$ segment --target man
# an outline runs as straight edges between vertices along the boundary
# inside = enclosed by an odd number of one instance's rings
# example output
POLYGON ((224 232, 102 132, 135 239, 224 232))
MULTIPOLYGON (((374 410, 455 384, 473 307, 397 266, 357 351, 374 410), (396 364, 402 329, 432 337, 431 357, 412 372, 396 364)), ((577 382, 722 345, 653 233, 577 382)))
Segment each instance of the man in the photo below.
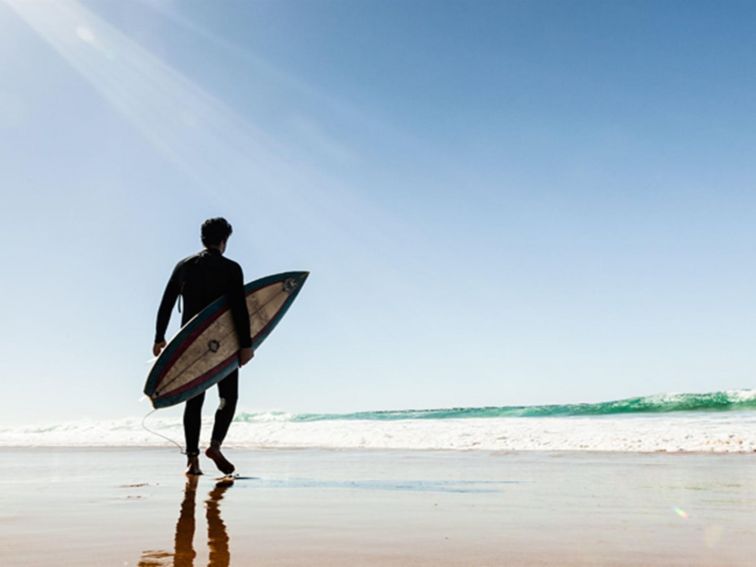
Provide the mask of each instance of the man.
MULTIPOLYGON (((239 342, 239 366, 244 366, 252 357, 249 315, 245 300, 243 274, 239 264, 223 256, 228 239, 232 233, 232 226, 223 218, 210 218, 201 225, 201 237, 205 250, 182 260, 176 265, 164 292, 158 313, 153 354, 157 357, 166 345, 164 337, 173 308, 179 295, 183 298, 182 326, 212 302, 223 295, 227 296, 235 329, 239 342)), ((231 474, 236 468, 222 455, 221 446, 234 416, 238 394, 238 369, 234 371, 218 383, 220 403, 216 412, 210 446, 205 453, 224 474, 231 474)), ((183 418, 187 460, 186 475, 202 475, 199 463, 199 441, 201 425, 201 411, 205 396, 204 392, 186 402, 183 418)))

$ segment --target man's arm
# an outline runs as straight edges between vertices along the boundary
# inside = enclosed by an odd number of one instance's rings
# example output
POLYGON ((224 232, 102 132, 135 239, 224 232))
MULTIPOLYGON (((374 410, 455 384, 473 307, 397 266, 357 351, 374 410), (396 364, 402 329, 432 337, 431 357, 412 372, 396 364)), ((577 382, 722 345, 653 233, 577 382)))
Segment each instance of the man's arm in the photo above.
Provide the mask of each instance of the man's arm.
POLYGON ((229 305, 236 332, 239 342, 240 351, 239 356, 240 366, 246 364, 253 356, 250 325, 250 319, 244 289, 243 273, 241 267, 234 262, 231 275, 231 286, 229 292, 229 305))
POLYGON ((157 356, 165 345, 165 333, 171 317, 171 313, 181 290, 180 273, 183 262, 179 262, 175 268, 166 286, 159 308, 157 317, 155 339, 153 349, 153 354, 157 356))

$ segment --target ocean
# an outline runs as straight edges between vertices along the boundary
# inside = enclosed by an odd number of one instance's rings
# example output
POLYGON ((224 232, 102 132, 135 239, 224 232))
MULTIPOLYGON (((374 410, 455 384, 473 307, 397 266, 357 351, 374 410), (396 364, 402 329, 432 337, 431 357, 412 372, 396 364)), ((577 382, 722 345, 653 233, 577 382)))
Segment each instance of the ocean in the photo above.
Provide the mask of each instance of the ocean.
MULTIPOLYGON (((756 453, 756 390, 748 389, 695 394, 672 393, 595 403, 559 405, 509 406, 380 411, 333 414, 270 412, 239 412, 225 444, 230 447, 261 448, 391 449, 422 450, 687 452, 756 453)), ((162 417, 159 411, 145 420, 140 417, 105 420, 83 420, 0 428, 0 447, 59 446, 85 447, 170 446, 166 438, 182 443, 181 418, 162 417)), ((208 409, 203 434, 208 435, 211 428, 212 413, 208 409)))

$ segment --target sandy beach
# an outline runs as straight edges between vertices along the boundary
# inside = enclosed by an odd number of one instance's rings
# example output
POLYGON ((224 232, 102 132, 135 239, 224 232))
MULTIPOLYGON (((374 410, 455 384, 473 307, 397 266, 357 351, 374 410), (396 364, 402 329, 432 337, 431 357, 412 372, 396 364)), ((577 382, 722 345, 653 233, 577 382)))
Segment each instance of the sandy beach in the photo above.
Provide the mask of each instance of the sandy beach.
POLYGON ((0 564, 5 565, 147 566, 170 565, 623 565, 750 566, 756 551, 756 455, 665 455, 621 453, 526 453, 298 450, 239 450, 231 452, 241 477, 230 486, 216 486, 216 473, 206 461, 204 476, 191 483, 180 473, 183 457, 173 450, 124 448, 26 449, 5 448, 0 455, 4 474, 0 484, 0 564))

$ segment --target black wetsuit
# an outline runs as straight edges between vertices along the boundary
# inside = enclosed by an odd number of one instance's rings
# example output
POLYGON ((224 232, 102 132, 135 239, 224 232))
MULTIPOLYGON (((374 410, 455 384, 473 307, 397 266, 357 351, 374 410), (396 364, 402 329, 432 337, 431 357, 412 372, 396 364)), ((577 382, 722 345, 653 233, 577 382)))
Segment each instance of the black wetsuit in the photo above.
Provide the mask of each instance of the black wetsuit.
MULTIPOLYGON (((239 264, 224 257, 219 250, 210 248, 180 261, 176 266, 167 285, 158 311, 155 342, 163 341, 173 307, 179 295, 183 298, 182 326, 219 296, 227 295, 240 348, 251 347, 250 322, 244 294, 243 272, 239 264)), ((238 396, 238 369, 218 383, 220 405, 216 412, 211 441, 220 445, 225 437, 234 415, 238 396)), ((183 419, 187 454, 192 456, 200 453, 198 448, 201 423, 201 411, 204 400, 204 392, 186 402, 183 419)))

